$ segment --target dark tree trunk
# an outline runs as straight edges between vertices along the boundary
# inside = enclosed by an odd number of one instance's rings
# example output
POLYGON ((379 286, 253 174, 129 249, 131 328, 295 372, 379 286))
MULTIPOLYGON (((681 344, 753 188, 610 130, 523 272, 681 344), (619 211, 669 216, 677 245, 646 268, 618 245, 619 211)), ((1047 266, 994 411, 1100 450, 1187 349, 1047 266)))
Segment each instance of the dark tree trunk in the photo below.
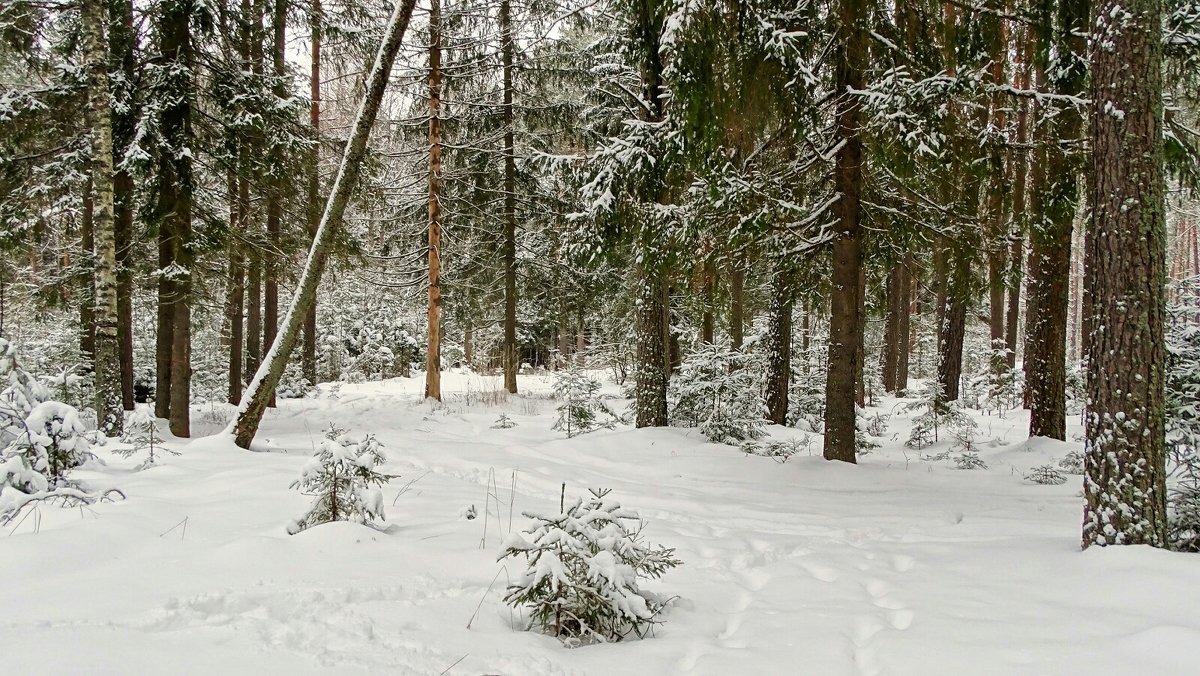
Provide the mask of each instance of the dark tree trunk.
POLYGON ((704 263, 703 281, 704 307, 703 305, 701 339, 706 344, 713 344, 715 328, 714 320, 715 298, 715 265, 710 258, 704 263))
MULTIPOLYGON (((962 359, 967 309, 967 303, 960 293, 952 293, 940 332, 939 343, 941 347, 938 363, 938 381, 941 385, 942 393, 941 402, 955 402, 959 397, 959 388, 962 372, 962 359)), ((953 263, 954 268, 950 274, 950 287, 956 287, 960 283, 965 284, 965 276, 970 274, 969 261, 961 260, 953 263)))
POLYGON ((674 329, 674 322, 675 318, 672 308, 671 298, 672 294, 672 287, 669 281, 664 278, 663 291, 663 329, 667 361, 668 377, 676 371, 682 363, 682 352, 678 334, 674 329))
MULTIPOLYGON (((310 241, 315 237, 321 214, 320 183, 320 130, 321 84, 322 8, 320 0, 312 0, 310 70, 310 125, 314 140, 311 152, 307 189, 307 230, 310 241)), ((317 383, 316 335, 317 303, 315 299, 305 314, 302 333, 302 374, 311 386, 317 383)))
POLYGON ((789 401, 789 391, 791 372, 791 356, 793 300, 787 274, 781 270, 777 270, 773 280, 767 343, 766 401, 768 410, 768 420, 775 424, 782 425, 786 424, 789 401))
POLYGON ((665 310, 662 303, 662 277, 655 272, 643 268, 639 270, 638 301, 636 312, 637 352, 638 367, 635 375, 636 401, 636 414, 635 425, 639 427, 667 426, 667 409, 666 400, 668 359, 664 349, 666 345, 663 339, 663 314, 665 310))
POLYGON ((741 349, 744 341, 744 295, 745 271, 741 259, 734 259, 730 273, 730 324, 729 328, 731 345, 735 349, 741 349))
MULTIPOLYGON (((244 343, 245 259, 240 240, 236 236, 232 239, 229 249, 230 259, 227 280, 226 323, 229 328, 228 345, 228 401, 235 404, 240 402, 243 384, 242 372, 244 343)), ((231 229, 234 233, 244 235, 249 207, 249 186, 244 176, 237 176, 232 180, 235 197, 231 209, 231 229)))
POLYGON ((915 311, 911 300, 913 296, 911 264, 911 257, 906 257, 907 263, 901 278, 901 295, 904 306, 900 321, 897 368, 896 377, 896 396, 904 396, 908 389, 910 356, 912 341, 911 316, 915 311))
POLYGON ((907 313, 907 304, 903 294, 903 286, 901 278, 904 272, 904 264, 899 262, 893 265, 888 275, 886 288, 888 303, 888 310, 886 318, 882 360, 882 379, 885 392, 892 393, 897 392, 897 381, 900 346, 908 341, 901 330, 901 317, 907 313))
MULTIPOLYGON (((1068 104, 1056 114, 1050 130, 1040 214, 1035 211, 1031 225, 1031 262, 1029 272, 1025 359, 1030 411, 1030 435, 1066 440, 1066 344, 1069 296, 1072 230, 1078 199, 1078 185, 1083 159, 1081 153, 1068 151, 1063 144, 1076 142, 1083 132, 1081 112, 1068 104)), ((1088 19, 1087 0, 1063 0, 1059 5, 1059 33, 1056 37, 1056 49, 1062 52, 1072 52, 1081 59, 1086 52, 1086 38, 1081 34, 1088 19)), ((1056 69, 1048 84, 1055 93, 1064 96, 1084 95, 1086 69, 1079 63, 1073 67, 1056 69)))
POLYGON ((135 135, 137 114, 134 105, 132 87, 135 77, 134 51, 136 42, 133 24, 133 5, 131 0, 111 0, 109 4, 109 41, 110 69, 123 75, 124 86, 114 93, 115 99, 125 103, 112 109, 114 178, 114 230, 116 245, 117 275, 117 338, 123 409, 134 410, 133 322, 132 317, 133 268, 132 247, 134 240, 134 188, 132 178, 123 166, 122 160, 135 135))
MULTIPOLYGON (((169 396, 169 420, 171 433, 179 437, 190 437, 190 380, 191 318, 190 311, 194 257, 191 244, 192 224, 192 161, 187 153, 172 152, 165 154, 160 164, 163 186, 160 212, 165 218, 164 225, 168 224, 174 267, 172 271, 170 317, 169 394, 159 391, 158 396, 169 396)), ((191 104, 193 85, 192 77, 193 57, 190 28, 190 19, 195 9, 192 0, 172 0, 163 4, 160 15, 160 47, 164 61, 172 66, 167 88, 175 94, 162 109, 160 124, 165 141, 173 149, 192 148, 191 104)))
POLYGON ((1144 544, 1166 546, 1164 381, 1166 364, 1164 329, 1166 318, 1166 237, 1162 129, 1162 0, 1098 0, 1092 21, 1094 42, 1108 47, 1092 49, 1091 122, 1092 168, 1091 211, 1086 248, 1086 297, 1089 334, 1087 363, 1089 410, 1086 419, 1083 546, 1144 544))
POLYGON ((354 119, 354 124, 305 266, 302 270, 295 294, 275 342, 270 348, 269 359, 255 376, 242 402, 237 420, 232 426, 236 445, 248 449, 256 433, 266 407, 269 394, 277 385, 301 331, 301 325, 310 305, 315 301, 316 292, 327 261, 334 234, 340 227, 366 153, 366 145, 380 106, 392 68, 415 4, 415 0, 401 0, 395 7, 366 84, 365 93, 354 119))
POLYGON ((837 221, 835 238, 832 244, 831 304, 825 430, 823 454, 825 459, 856 463, 856 437, 855 382, 861 366, 858 362, 858 346, 863 323, 859 283, 862 264, 860 205, 863 177, 862 113, 857 101, 844 92, 863 90, 867 48, 864 24, 868 11, 862 0, 838 0, 837 11, 842 36, 836 42, 836 91, 843 94, 838 98, 836 118, 837 136, 841 143, 837 152, 834 173, 834 187, 841 197, 835 205, 837 221))
POLYGON ((505 387, 508 392, 516 394, 517 387, 518 356, 516 338, 517 287, 516 280, 516 184, 513 87, 514 38, 511 31, 510 0, 500 0, 499 17, 502 60, 503 110, 504 136, 503 140, 504 166, 503 186, 504 194, 504 231, 503 254, 504 276, 504 325, 502 351, 505 387))
POLYGON ((158 263, 156 345, 155 353, 156 371, 155 396, 155 416, 159 418, 170 418, 171 369, 175 312, 174 304, 177 293, 172 275, 166 272, 175 264, 175 237, 173 233, 173 223, 167 216, 173 208, 175 190, 173 172, 163 169, 164 159, 160 164, 161 181, 155 215, 158 227, 158 263))
MULTIPOLYGON (((246 314, 245 325, 245 366, 244 373, 247 378, 251 377, 258 369, 261 363, 262 355, 262 269, 261 258, 257 250, 252 248, 247 258, 247 283, 245 291, 246 314)), ((256 228, 254 221, 254 214, 250 213, 250 218, 246 220, 246 232, 252 236, 256 228)))
MULTIPOLYGON (((270 254, 265 258, 264 273, 265 279, 264 290, 263 345, 268 346, 273 343, 279 324, 279 279, 282 256, 281 225, 283 208, 282 199, 285 178, 278 174, 284 161, 278 148, 273 144, 269 159, 271 176, 267 190, 267 214, 266 225, 270 254)), ((273 94, 282 100, 288 95, 283 82, 286 75, 285 65, 286 13, 287 7, 286 0, 274 0, 271 23, 272 29, 272 64, 275 81, 273 94)), ((275 396, 273 391, 267 405, 275 407, 275 396)))

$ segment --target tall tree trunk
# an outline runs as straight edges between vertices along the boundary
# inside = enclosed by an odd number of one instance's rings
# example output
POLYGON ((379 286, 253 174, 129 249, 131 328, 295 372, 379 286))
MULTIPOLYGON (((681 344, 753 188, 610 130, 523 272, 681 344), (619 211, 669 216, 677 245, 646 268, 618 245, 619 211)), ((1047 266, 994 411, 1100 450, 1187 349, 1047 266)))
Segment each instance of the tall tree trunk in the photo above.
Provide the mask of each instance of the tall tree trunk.
POLYGON ((825 432, 823 454, 825 459, 856 463, 856 423, 855 394, 859 337, 863 329, 862 309, 860 305, 859 281, 862 262, 860 212, 864 155, 861 135, 862 113, 859 104, 848 92, 863 90, 867 51, 865 29, 867 9, 863 0, 838 0, 837 9, 839 27, 843 34, 836 42, 835 90, 839 96, 836 115, 837 138, 840 142, 835 160, 834 186, 840 197, 835 206, 837 222, 832 248, 831 300, 825 432))
POLYGON ((901 333, 901 316, 908 312, 907 299, 903 297, 903 293, 901 277, 904 270, 903 262, 896 262, 889 271, 886 287, 888 303, 888 309, 886 318, 882 360, 882 379, 885 392, 892 393, 897 392, 897 380, 900 345, 907 342, 907 337, 901 333))
POLYGON ((88 272, 80 279, 81 287, 79 291, 79 350, 84 360, 93 368, 96 356, 96 327, 95 323, 96 303, 95 279, 92 271, 95 259, 95 189, 93 183, 93 177, 89 174, 84 190, 80 226, 80 261, 88 272))
POLYGON ((463 341, 464 359, 465 365, 469 368, 473 368, 474 360, 474 324, 470 313, 468 313, 464 319, 464 336, 463 341))
POLYGON ((499 16, 502 63, 504 146, 504 174, 503 178, 504 204, 503 220, 504 224, 503 258, 504 272, 504 319, 502 353, 505 389, 511 393, 516 393, 518 363, 516 339, 516 315, 517 301, 516 270, 516 223, 515 203, 516 180, 513 95, 513 76, 514 42, 511 25, 510 0, 500 0, 499 16))
POLYGON ((663 313, 662 317, 663 325, 663 337, 666 353, 668 379, 682 363, 682 353, 680 345, 678 332, 674 331, 674 315, 671 302, 672 288, 668 274, 664 276, 662 289, 663 297, 663 313))
MULTIPOLYGON (((269 153, 270 179, 267 183, 267 211, 266 226, 270 252, 264 262, 264 291, 263 346, 271 345, 278 330, 279 316, 279 279, 282 257, 281 227, 283 204, 284 177, 279 175, 284 160, 277 144, 273 144, 269 153)), ((281 100, 289 96, 283 80, 286 76, 285 53, 287 0, 274 0, 271 22, 272 30, 272 68, 274 77, 273 94, 281 100)), ((272 391, 268 404, 271 408, 275 406, 275 393, 272 391)))
POLYGON ((911 316, 916 311, 912 306, 913 291, 912 286, 912 254, 906 254, 900 272, 900 286, 899 299, 902 305, 899 317, 897 344, 897 358, 895 382, 895 395, 903 396, 908 388, 910 351, 911 347, 911 316))
POLYGON ((787 275, 783 270, 777 270, 774 275, 770 308, 770 320, 767 338, 767 347, 766 400, 768 412, 768 420, 775 424, 782 425, 786 424, 789 400, 789 389, 791 373, 791 355, 793 299, 787 275))
MULTIPOLYGON (((1082 135, 1082 115, 1076 107, 1068 105, 1058 112, 1051 125, 1040 213, 1035 213, 1031 229, 1032 252, 1029 273, 1026 337, 1026 372, 1030 409, 1030 436, 1043 436, 1065 440, 1066 412, 1066 348, 1072 231, 1078 199, 1078 183, 1082 165, 1081 152, 1068 150, 1063 144, 1075 145, 1082 135)), ((1082 60, 1086 47, 1087 0, 1061 0, 1058 9, 1056 51, 1061 54, 1072 53, 1082 60)), ((1054 68, 1049 84, 1055 94, 1074 97, 1083 95, 1086 73, 1082 63, 1054 68)))
POLYGON ((662 276, 658 272, 639 265, 636 316, 637 352, 638 367, 635 376, 636 410, 635 425, 640 428, 668 425, 666 399, 668 359, 663 338, 662 276))
POLYGON ((1089 413, 1086 417, 1083 546, 1138 544, 1166 546, 1164 385, 1166 361, 1164 327, 1166 318, 1165 271, 1166 250, 1162 126, 1162 0, 1097 0, 1091 24, 1095 29, 1091 65, 1092 210, 1087 239, 1088 388, 1089 413))
POLYGON ((395 58, 410 20, 416 0, 402 0, 396 4, 366 83, 365 92, 354 119, 353 127, 306 263, 301 273, 297 288, 278 334, 263 365, 255 375, 239 408, 239 415, 227 431, 232 433, 238 446, 248 448, 256 433, 266 407, 269 394, 277 385, 301 331, 301 325, 309 307, 313 303, 335 233, 340 228, 345 211, 357 182, 371 129, 374 125, 395 58))
MULTIPOLYGON (((1028 224, 1027 201, 1027 191, 1029 152, 1025 147, 1029 140, 1028 121, 1029 102, 1024 97, 1015 102, 1017 109, 1016 148, 1008 165, 1013 194, 1013 221, 1008 262, 1008 291, 1005 324, 1005 345, 1007 352, 1007 364, 1010 369, 1015 368, 1020 316, 1020 302, 1023 272, 1024 246, 1024 235, 1028 224)), ((1021 35, 1021 46, 1017 75, 1017 89, 1029 90, 1033 36, 1031 30, 1025 29, 1021 35)))
POLYGON ((440 376, 440 341, 441 300, 440 281, 441 209, 440 203, 442 166, 442 156, 440 106, 442 72, 441 67, 441 33, 440 0, 431 0, 430 9, 429 82, 429 121, 428 142, 429 146, 428 175, 428 325, 425 396, 441 401, 440 376))
POLYGON ((715 328, 714 321, 715 297, 715 264, 710 258, 705 261, 703 268, 703 298, 704 302, 701 325, 702 323, 701 340, 706 344, 713 344, 715 328))
MULTIPOLYGON (((989 295, 989 325, 990 347, 995 350, 1003 349, 1005 337, 1005 293, 1008 281, 1007 261, 1009 252, 1007 226, 1005 216, 1005 166, 1002 148, 995 144, 989 151, 987 158, 989 179, 986 201, 988 287, 989 295)), ((1006 22, 990 18, 986 21, 993 39, 989 56, 991 63, 991 81, 997 87, 1008 83, 1005 65, 1008 61, 1008 44, 1006 22)), ((1007 127, 1007 107, 1010 103, 1006 95, 998 92, 992 95, 989 127, 1004 132, 1007 127)), ((998 372, 1008 368, 1007 358, 994 359, 991 367, 998 372)))
POLYGON ((170 362, 169 423, 170 431, 177 437, 190 437, 191 325, 190 311, 194 257, 191 243, 192 225, 192 161, 189 154, 180 150, 192 147, 191 105, 193 82, 193 54, 191 41, 190 22, 194 9, 194 0, 170 0, 163 3, 160 15, 160 49, 170 74, 166 87, 173 95, 162 110, 160 124, 164 138, 171 149, 161 163, 161 169, 166 175, 162 184, 171 186, 171 192, 163 191, 164 207, 161 211, 170 227, 173 258, 172 283, 170 362))
MULTIPOLYGON (((227 277, 226 300, 226 323, 229 328, 229 403, 238 403, 241 399, 242 376, 241 371, 243 354, 242 349, 246 342, 244 309, 246 298, 246 258, 240 237, 232 237, 229 242, 229 273, 227 277)), ((246 231, 246 221, 250 207, 250 183, 246 180, 244 163, 240 159, 246 148, 239 148, 238 152, 242 171, 232 180, 234 193, 233 204, 230 208, 230 229, 237 235, 244 235, 246 231)))
POLYGON ((132 178, 121 162, 136 133, 137 112, 134 103, 133 85, 135 77, 135 65, 134 52, 136 40, 133 24, 133 0, 109 0, 109 49, 110 69, 122 75, 120 86, 114 88, 114 96, 122 105, 113 106, 111 111, 113 140, 114 184, 114 229, 117 269, 117 337, 123 408, 131 411, 134 407, 133 325, 132 318, 133 269, 132 248, 134 237, 134 188, 132 178))
POLYGON ((740 257, 733 260, 730 275, 730 314, 729 327, 731 346, 735 349, 741 349, 744 341, 744 286, 746 274, 742 261, 740 257))
MULTIPOLYGON (((308 235, 310 240, 315 237, 321 214, 320 193, 320 150, 321 98, 322 8, 320 0, 312 0, 310 70, 310 125, 314 141, 311 152, 307 189, 307 215, 308 235)), ((306 312, 303 325, 302 350, 302 374, 311 386, 317 383, 316 335, 317 303, 315 299, 306 312)))
POLYGON ((172 171, 166 168, 167 161, 161 158, 159 166, 161 181, 155 215, 158 228, 158 262, 155 366, 155 417, 160 418, 170 418, 171 369, 175 312, 174 307, 177 294, 173 275, 168 272, 175 265, 175 239, 172 220, 168 216, 174 205, 175 179, 172 171))
MULTIPOLYGON (((264 251, 262 233, 262 208, 257 201, 247 213, 245 233, 248 244, 247 261, 247 285, 245 293, 246 310, 245 331, 245 376, 250 377, 260 368, 264 347, 263 315, 262 308, 263 303, 264 251)), ((262 24, 268 0, 245 0, 242 6, 246 21, 247 31, 245 35, 246 43, 247 70, 261 77, 264 71, 264 37, 262 24)), ((260 161, 252 163, 247 167, 252 184, 259 192, 266 181, 261 165, 262 153, 266 141, 261 134, 249 135, 247 146, 253 151, 247 155, 260 161)))
POLYGON ((858 309, 860 326, 856 332, 855 383, 855 401, 857 406, 862 407, 866 406, 866 394, 864 373, 865 359, 865 325, 867 321, 865 310, 865 292, 866 286, 865 269, 860 263, 858 278, 856 305, 858 309))
MULTIPOLYGON (((253 247, 247 257, 247 283, 244 295, 246 307, 245 332, 245 368, 244 373, 248 378, 257 371, 261 363, 262 353, 262 272, 262 263, 260 253, 253 247)), ((255 222, 255 215, 252 211, 246 222, 246 232, 253 237, 257 228, 255 222)))
POLYGON ((118 323, 116 242, 114 216, 114 183, 111 105, 108 71, 108 49, 105 33, 107 19, 104 2, 83 2, 83 49, 88 78, 88 118, 92 139, 92 164, 91 171, 92 199, 94 206, 93 225, 95 249, 92 258, 93 284, 95 291, 94 317, 95 333, 94 371, 95 403, 99 430, 111 438, 121 433, 124 419, 117 329, 118 323))
POLYGON ((964 255, 956 253, 952 262, 948 284, 950 298, 940 332, 939 342, 941 346, 938 362, 938 381, 941 385, 942 398, 938 402, 955 402, 959 397, 959 388, 962 372, 962 359, 967 309, 967 303, 962 290, 968 282, 967 278, 970 274, 970 264, 964 255))

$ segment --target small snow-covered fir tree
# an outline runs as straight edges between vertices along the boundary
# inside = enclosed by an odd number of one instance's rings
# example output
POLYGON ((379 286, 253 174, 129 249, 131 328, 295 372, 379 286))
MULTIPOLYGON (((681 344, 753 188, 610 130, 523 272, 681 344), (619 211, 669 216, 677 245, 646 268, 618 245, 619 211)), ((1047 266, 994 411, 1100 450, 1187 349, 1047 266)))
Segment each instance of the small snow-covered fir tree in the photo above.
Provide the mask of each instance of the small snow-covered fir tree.
POLYGON ((825 406, 825 380, 823 376, 817 375, 814 369, 808 373, 794 369, 792 384, 789 391, 789 408, 787 422, 790 427, 805 428, 810 432, 822 433, 824 424, 825 406))
POLYGON ((558 416, 552 427, 553 430, 566 432, 568 438, 592 431, 599 427, 613 427, 617 417, 598 395, 601 386, 600 382, 591 377, 575 366, 557 372, 553 386, 554 397, 563 402, 557 407, 558 416))
POLYGON ((641 540, 642 523, 637 513, 609 498, 609 490, 592 490, 586 499, 578 499, 558 515, 524 514, 535 522, 522 533, 514 533, 506 540, 500 560, 522 556, 528 568, 508 589, 505 600, 511 606, 528 609, 530 625, 573 645, 598 642, 618 641, 631 635, 642 637, 661 620, 659 616, 668 601, 640 588, 639 580, 657 578, 681 563, 670 548, 646 546, 641 540))
POLYGON ((946 432, 954 432, 960 429, 973 428, 977 425, 960 407, 958 403, 943 401, 941 384, 935 379, 928 379, 916 399, 905 406, 905 411, 921 413, 914 418, 907 446, 919 450, 938 442, 946 432))
POLYGON ((1059 461, 1058 466, 1060 470, 1067 474, 1078 475, 1084 474, 1084 460, 1081 451, 1070 451, 1059 461))
POLYGON ((685 359, 670 381, 668 395, 671 423, 685 427, 697 427, 706 438, 715 443, 735 444, 764 437, 767 408, 762 396, 761 371, 745 353, 712 345, 703 345, 685 359))
POLYGON ((1035 467, 1023 478, 1036 484, 1047 485, 1060 485, 1066 483, 1067 479, 1058 469, 1048 464, 1035 467))
POLYGON ((381 486, 396 477, 378 472, 377 467, 386 461, 381 444, 373 435, 367 435, 356 441, 347 436, 344 430, 331 424, 314 457, 304 468, 299 478, 291 486, 314 498, 308 512, 288 526, 288 532, 294 534, 313 526, 333 521, 350 521, 366 525, 385 518, 381 486))
POLYGON ((980 458, 977 452, 971 451, 964 451, 954 458, 955 465, 957 469, 968 470, 988 469, 988 465, 980 458))
POLYGON ((93 457, 87 435, 88 431, 74 407, 57 401, 47 401, 36 405, 23 422, 23 429, 8 446, 8 452, 20 454, 27 458, 34 469, 45 473, 51 486, 61 482, 68 470, 79 466, 93 457))
POLYGON ((51 394, 47 387, 20 366, 17 347, 7 339, 0 338, 0 444, 6 444, 23 431, 25 419, 38 404, 50 400, 51 394))
POLYGON ((179 456, 179 452, 165 446, 165 441, 158 431, 157 422, 149 406, 141 403, 129 415, 125 423, 123 436, 121 440, 126 446, 114 448, 113 452, 124 457, 128 457, 145 450, 148 457, 137 467, 138 471, 155 465, 163 453, 179 456))
POLYGON ((992 349, 990 361, 986 373, 972 380, 972 387, 978 391, 978 399, 979 409, 986 415, 995 414, 1002 419, 1006 412, 1020 407, 1023 395, 1023 379, 1020 370, 1008 367, 1007 359, 1009 351, 1001 338, 997 340, 992 349))
POLYGON ((810 434, 804 433, 801 437, 783 440, 777 440, 771 439, 764 442, 754 441, 744 442, 741 447, 744 452, 750 455, 756 455, 771 458, 783 464, 792 457, 802 453, 812 456, 813 438, 810 434))
POLYGON ((512 418, 505 413, 502 412, 498 419, 491 426, 492 429, 510 429, 517 426, 516 422, 512 420, 512 418))
POLYGON ((1166 436, 1168 455, 1168 542, 1172 548, 1182 551, 1200 552, 1200 437, 1200 277, 1179 282, 1175 289, 1178 302, 1170 308, 1166 337, 1168 364, 1165 387, 1166 413, 1166 436))
POLYGON ((83 501, 92 501, 93 497, 76 490, 66 475, 69 470, 82 464, 92 457, 86 429, 74 408, 60 402, 48 401, 37 404, 20 423, 20 431, 0 453, 0 523, 4 523, 32 499, 57 493, 69 494, 83 501))

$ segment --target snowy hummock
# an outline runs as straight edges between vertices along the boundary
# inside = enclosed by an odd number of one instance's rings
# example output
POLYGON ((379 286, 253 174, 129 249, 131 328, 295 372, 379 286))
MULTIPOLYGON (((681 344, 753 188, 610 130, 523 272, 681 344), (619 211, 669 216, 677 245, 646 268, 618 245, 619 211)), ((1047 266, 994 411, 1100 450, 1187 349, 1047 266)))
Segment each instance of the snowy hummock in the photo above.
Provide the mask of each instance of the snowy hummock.
MULTIPOLYGON (((446 405, 421 401, 422 378, 341 386, 339 396, 285 401, 267 415, 256 446, 276 452, 243 452, 224 436, 166 443, 183 453, 137 473, 138 460, 97 451, 109 465, 73 471, 91 491, 120 486, 128 500, 69 510, 46 507, 0 537, 0 640, 5 674, 503 674, 512 676, 707 674, 1119 675, 1196 673, 1190 647, 1200 640, 1200 570, 1193 556, 1135 547, 1080 549, 1081 477, 1071 474, 1064 485, 1036 485, 1023 479, 1034 467, 1057 463, 1080 444, 1024 439, 1027 421, 1019 411, 1003 418, 978 416, 978 453, 989 468, 962 472, 952 460, 924 462, 918 456, 949 450, 949 439, 921 452, 904 448, 910 416, 892 399, 878 410, 892 415, 881 445, 855 467, 800 455, 782 463, 705 441, 696 429, 602 430, 569 439, 550 429, 555 417, 548 376, 521 377, 522 396, 497 406, 467 405, 460 393, 502 389, 499 380, 448 372, 443 377, 446 405), (557 513, 564 481, 570 498, 603 486, 647 520, 647 543, 673 548, 682 565, 651 585, 663 598, 677 596, 650 639, 569 649, 548 635, 515 631, 523 622, 501 602, 506 585, 524 571, 496 563, 504 540, 527 525, 520 512, 557 513), (344 522, 319 525, 289 537, 285 527, 311 500, 290 488, 330 424, 375 435, 391 452, 381 471, 406 477, 383 488, 389 516, 384 531, 344 522), (491 429, 501 412, 519 424, 511 429, 491 429), (473 504, 478 518, 460 517, 473 504)), ((773 438, 800 436, 795 429, 767 427, 773 438)))

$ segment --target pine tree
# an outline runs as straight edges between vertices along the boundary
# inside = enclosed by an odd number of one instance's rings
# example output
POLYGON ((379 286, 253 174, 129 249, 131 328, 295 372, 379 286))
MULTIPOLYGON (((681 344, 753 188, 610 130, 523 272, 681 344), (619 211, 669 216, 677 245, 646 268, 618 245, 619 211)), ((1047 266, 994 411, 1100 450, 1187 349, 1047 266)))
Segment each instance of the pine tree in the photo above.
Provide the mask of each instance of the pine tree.
POLYGON ((1159 0, 1097 0, 1092 17, 1091 104, 1092 180, 1086 256, 1087 375, 1089 404, 1086 421, 1083 546, 1137 544, 1166 546, 1164 373, 1165 363, 1165 229, 1162 125, 1162 6, 1159 0))

